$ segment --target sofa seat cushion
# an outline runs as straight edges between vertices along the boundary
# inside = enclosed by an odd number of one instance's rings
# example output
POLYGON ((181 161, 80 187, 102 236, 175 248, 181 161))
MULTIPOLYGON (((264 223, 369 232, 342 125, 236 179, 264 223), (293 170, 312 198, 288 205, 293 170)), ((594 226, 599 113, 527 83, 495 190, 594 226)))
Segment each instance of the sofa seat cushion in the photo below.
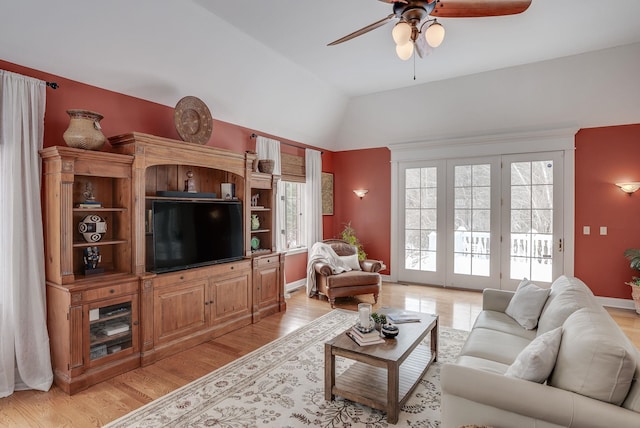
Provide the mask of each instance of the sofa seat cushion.
POLYGON ((553 370, 556 360, 562 336, 562 328, 559 327, 535 338, 518 356, 512 365, 508 368, 505 375, 539 383, 545 382, 553 370))
POLYGON ((483 310, 478 316, 474 324, 474 328, 483 328, 500 331, 506 333, 522 337, 529 340, 533 340, 536 336, 536 330, 526 330, 512 318, 503 312, 488 310, 483 310))
POLYGON ((482 358, 475 357, 471 356, 461 356, 456 359, 456 364, 468 367, 485 371, 502 375, 504 375, 510 365, 505 364, 482 358))
POLYGON ((548 381, 549 385, 620 406, 625 399, 632 383, 636 369, 635 350, 621 330, 604 310, 596 310, 589 308, 583 308, 570 315, 563 325, 562 339, 554 369, 548 381))
POLYGON ((365 271, 350 271, 326 277, 328 288, 336 288, 356 286, 376 285, 380 283, 381 278, 379 274, 365 271))
POLYGON ((530 340, 519 336, 495 330, 484 328, 474 328, 471 332, 460 353, 460 356, 470 356, 489 360, 508 365, 511 365, 518 355, 530 342, 530 340))

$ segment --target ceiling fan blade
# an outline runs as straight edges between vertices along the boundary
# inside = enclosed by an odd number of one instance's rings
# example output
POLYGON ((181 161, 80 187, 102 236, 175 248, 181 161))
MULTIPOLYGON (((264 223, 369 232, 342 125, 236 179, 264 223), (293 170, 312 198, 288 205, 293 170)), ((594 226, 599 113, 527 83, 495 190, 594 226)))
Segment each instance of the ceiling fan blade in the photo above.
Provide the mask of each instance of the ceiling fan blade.
POLYGON ((450 18, 479 17, 512 15, 521 13, 528 9, 532 0, 488 0, 484 1, 474 0, 440 0, 430 15, 434 17, 450 18))
POLYGON ((386 24, 390 21, 395 18, 395 14, 393 13, 378 21, 360 29, 328 44, 327 46, 331 46, 339 44, 352 39, 373 30, 378 28, 386 24))

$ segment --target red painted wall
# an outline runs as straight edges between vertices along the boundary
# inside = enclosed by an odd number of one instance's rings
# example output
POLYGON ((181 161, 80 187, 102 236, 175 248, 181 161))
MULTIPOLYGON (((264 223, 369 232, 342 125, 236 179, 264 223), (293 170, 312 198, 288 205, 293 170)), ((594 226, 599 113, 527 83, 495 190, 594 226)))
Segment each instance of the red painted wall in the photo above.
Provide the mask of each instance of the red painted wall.
MULTIPOLYGON (((65 145, 62 136, 69 123, 68 109, 89 109, 100 113, 105 117, 101 122, 103 132, 107 137, 134 131, 169 138, 180 140, 174 125, 174 108, 92 86, 58 76, 0 60, 0 68, 9 71, 51 82, 56 82, 60 87, 56 90, 47 87, 44 134, 44 146, 65 145)), ((207 145, 239 152, 255 149, 255 140, 249 137, 254 133, 299 146, 310 147, 301 143, 214 119, 212 135, 207 145)), ((306 277, 306 254, 287 256, 285 267, 287 281, 292 282, 306 277)), ((323 160, 323 170, 331 173, 333 164, 333 153, 324 149, 323 160)), ((294 147, 284 144, 281 151, 304 156, 304 149, 294 147)), ((325 230, 333 230, 333 216, 324 216, 323 221, 325 230)), ((103 150, 109 151, 111 147, 107 144, 103 150)))
MULTIPOLYGON (((174 108, 118 93, 0 60, 0 68, 9 71, 51 82, 56 82, 60 87, 56 90, 47 87, 44 136, 44 146, 65 145, 62 136, 69 123, 68 109, 86 109, 101 113, 104 117, 101 124, 104 135, 108 137, 135 131, 162 137, 180 140, 174 124, 174 108)), ((266 137, 277 139, 283 142, 303 146, 304 144, 214 119, 212 135, 207 145, 239 152, 255 149, 255 139, 251 139, 250 135, 255 132, 266 137)), ((304 153, 302 149, 283 145, 283 151, 295 154, 304 153)), ((108 143, 104 150, 110 150, 108 143)), ((215 110, 211 114, 215 116, 215 110)))
POLYGON ((624 282, 639 274, 631 269, 623 255, 624 250, 628 248, 640 248, 640 192, 629 196, 613 184, 617 182, 632 181, 640 181, 640 173, 638 149, 640 148, 640 124, 633 125, 582 129, 576 134, 575 171, 576 192, 575 203, 575 275, 588 284, 595 294, 599 296, 630 299, 631 290, 624 282), (583 235, 583 226, 591 226, 591 235, 583 235), (599 232, 601 226, 607 226, 607 236, 601 236, 599 232))
MULTIPOLYGON (((387 269, 382 274, 388 274, 390 267, 390 254, 391 178, 390 151, 386 148, 377 148, 373 149, 347 151, 334 153, 334 196, 335 204, 332 236, 337 237, 347 223, 351 223, 369 258, 381 260, 387 265, 387 269), (362 200, 353 193, 354 189, 365 189, 369 191, 362 200)), ((330 233, 325 230, 325 236, 330 233)))

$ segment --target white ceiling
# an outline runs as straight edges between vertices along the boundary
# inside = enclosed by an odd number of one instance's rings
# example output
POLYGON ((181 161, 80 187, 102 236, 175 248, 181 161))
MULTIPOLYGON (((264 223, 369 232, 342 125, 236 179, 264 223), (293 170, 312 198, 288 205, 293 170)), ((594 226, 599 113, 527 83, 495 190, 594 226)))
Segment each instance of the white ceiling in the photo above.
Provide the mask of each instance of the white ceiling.
MULTIPOLYGON (((390 24, 342 44, 327 48, 327 43, 391 14, 391 5, 374 0, 271 0, 250 1, 196 0, 113 0, 107 2, 27 0, 0 0, 0 59, 170 106, 187 94, 204 99, 215 118, 288 139, 335 150, 375 146, 426 138, 431 129, 439 135, 480 132, 503 128, 496 122, 463 129, 441 116, 433 126, 412 128, 415 119, 396 126, 381 126, 374 111, 388 111, 390 101, 417 93, 426 101, 430 93, 444 93, 450 100, 453 89, 468 86, 469 99, 460 99, 462 94, 455 94, 458 103, 479 103, 490 110, 493 99, 475 91, 474 83, 479 79, 486 85, 495 84, 495 79, 514 79, 526 69, 519 66, 640 42, 640 0, 535 0, 525 13, 506 17, 440 20, 447 30, 445 42, 428 57, 415 60, 415 81, 413 60, 401 61, 395 56, 390 24), (494 72, 489 78, 485 72, 504 69, 516 70, 509 76, 494 72)), ((516 124, 520 127, 552 125, 549 119, 516 124)), ((565 66, 560 62, 550 62, 544 73, 556 72, 565 66)), ((584 126, 578 118, 560 117, 559 122, 573 121, 584 126)), ((628 120, 640 119, 637 109, 628 120)), ((631 68, 639 63, 634 57, 631 68)))

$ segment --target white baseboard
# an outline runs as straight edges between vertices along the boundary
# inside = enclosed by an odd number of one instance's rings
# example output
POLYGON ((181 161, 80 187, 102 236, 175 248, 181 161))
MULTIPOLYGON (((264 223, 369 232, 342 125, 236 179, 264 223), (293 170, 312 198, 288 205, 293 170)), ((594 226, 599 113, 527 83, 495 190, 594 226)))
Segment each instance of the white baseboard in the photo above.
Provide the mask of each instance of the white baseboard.
POLYGON ((306 286, 306 278, 303 278, 296 281, 289 283, 285 284, 285 294, 289 293, 298 289, 306 286))
POLYGON ((618 298, 602 297, 596 296, 596 300, 603 306, 616 308, 629 309, 635 310, 635 305, 633 299, 622 299, 618 298))

